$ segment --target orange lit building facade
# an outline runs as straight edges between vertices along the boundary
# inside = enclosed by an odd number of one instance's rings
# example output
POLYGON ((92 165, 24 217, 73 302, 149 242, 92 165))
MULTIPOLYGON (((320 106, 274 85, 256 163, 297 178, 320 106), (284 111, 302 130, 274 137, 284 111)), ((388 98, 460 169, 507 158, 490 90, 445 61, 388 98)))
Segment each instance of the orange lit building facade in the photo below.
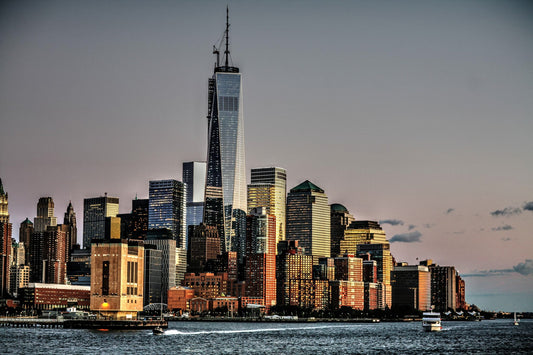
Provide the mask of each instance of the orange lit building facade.
POLYGON ((91 309, 106 317, 115 319, 136 318, 138 312, 143 310, 144 258, 144 247, 142 241, 117 239, 93 241, 91 255, 91 309))
POLYGON ((247 216, 247 231, 245 269, 246 289, 246 297, 263 298, 262 304, 269 308, 276 305, 276 223, 275 216, 266 214, 266 209, 262 208, 254 208, 249 216, 247 216))

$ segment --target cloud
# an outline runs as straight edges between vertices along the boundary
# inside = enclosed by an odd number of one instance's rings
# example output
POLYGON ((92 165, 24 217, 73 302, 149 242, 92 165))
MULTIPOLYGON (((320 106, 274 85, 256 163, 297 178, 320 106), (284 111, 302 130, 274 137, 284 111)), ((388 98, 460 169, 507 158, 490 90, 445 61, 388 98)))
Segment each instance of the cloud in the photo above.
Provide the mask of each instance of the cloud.
POLYGON ((454 211, 456 210, 454 208, 450 208, 444 212, 446 213, 444 214, 449 214, 453 212, 454 211))
POLYGON ((412 229, 416 228, 416 225, 411 224, 410 226, 409 224, 408 230, 412 230, 412 229))
POLYGON ((393 226, 399 225, 403 225, 404 223, 403 221, 395 219, 388 219, 386 220, 380 220, 379 223, 382 224, 389 224, 393 226))
POLYGON ((513 267, 514 271, 526 276, 532 274, 533 274, 533 259, 526 259, 524 263, 520 263, 514 266, 513 267))
POLYGON ((489 213, 493 216, 510 216, 519 214, 523 211, 519 208, 513 207, 507 207, 501 210, 497 210, 489 213))
POLYGON ((524 207, 523 205, 523 210, 528 211, 533 211, 533 201, 525 203, 524 207))
POLYGON ((509 225, 502 225, 504 226, 495 227, 497 228, 492 228, 493 231, 508 231, 513 229, 513 227, 509 225))
POLYGON ((480 277, 499 276, 506 275, 512 273, 518 273, 522 275, 527 276, 533 274, 533 259, 526 259, 525 262, 517 264, 511 269, 501 269, 476 271, 475 273, 461 275, 461 277, 480 277))
POLYGON ((515 272, 515 270, 511 269, 495 269, 491 270, 484 270, 476 272, 469 274, 459 275, 462 277, 484 277, 495 276, 499 276, 515 272))
POLYGON ((503 237, 505 238, 501 238, 503 242, 504 241, 509 241, 512 239, 508 237, 503 237))
POLYGON ((436 224, 432 223, 432 224, 426 223, 428 224, 423 224, 423 227, 429 229, 431 228, 436 224))
POLYGON ((390 243, 399 242, 411 243, 416 242, 420 242, 420 238, 422 235, 419 231, 415 231, 413 232, 412 232, 401 234, 394 235, 389 241, 390 243))

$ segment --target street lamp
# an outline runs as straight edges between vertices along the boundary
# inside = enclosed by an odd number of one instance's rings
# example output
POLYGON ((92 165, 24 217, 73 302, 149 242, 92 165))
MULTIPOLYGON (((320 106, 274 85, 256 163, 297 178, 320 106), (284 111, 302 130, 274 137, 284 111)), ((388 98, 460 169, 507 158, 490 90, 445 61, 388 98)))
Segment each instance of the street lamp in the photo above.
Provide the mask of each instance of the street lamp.
MULTIPOLYGON (((100 307, 100 314, 102 314, 101 311, 103 307, 103 309, 107 309, 109 308, 109 304, 107 302, 105 298, 103 301, 103 302, 100 307)), ((105 319, 105 316, 104 317, 105 319)))

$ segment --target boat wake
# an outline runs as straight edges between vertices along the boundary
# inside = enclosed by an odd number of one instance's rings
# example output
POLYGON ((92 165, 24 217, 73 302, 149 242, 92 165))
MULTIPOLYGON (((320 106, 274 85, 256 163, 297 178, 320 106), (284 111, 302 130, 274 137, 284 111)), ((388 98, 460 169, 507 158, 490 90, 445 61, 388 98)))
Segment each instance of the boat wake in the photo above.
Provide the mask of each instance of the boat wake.
POLYGON ((304 327, 282 328, 270 328, 250 329, 228 330, 218 330, 200 331, 196 331, 186 332, 174 329, 166 330, 164 334, 167 335, 195 335, 218 334, 229 334, 246 333, 269 332, 283 331, 304 330, 318 329, 333 328, 338 328, 347 327, 351 325, 341 325, 339 326, 322 326, 304 327))

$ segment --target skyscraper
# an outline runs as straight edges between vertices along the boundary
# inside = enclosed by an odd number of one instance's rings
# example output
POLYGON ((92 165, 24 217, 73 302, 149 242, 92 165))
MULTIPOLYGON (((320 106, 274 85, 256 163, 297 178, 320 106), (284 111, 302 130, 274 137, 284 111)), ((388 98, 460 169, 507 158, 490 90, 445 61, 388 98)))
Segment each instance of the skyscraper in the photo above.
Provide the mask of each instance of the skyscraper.
MULTIPOLYGON (((185 242, 186 234, 186 187, 184 183, 176 180, 159 180, 149 182, 149 205, 148 228, 158 230, 165 229, 169 230, 172 238, 176 242, 175 257, 176 274, 175 281, 178 285, 181 282, 186 271, 187 261, 186 246, 185 242)), ((176 286, 173 284, 168 286, 171 287, 176 286)))
POLYGON ((73 207, 70 201, 64 216, 64 221, 63 223, 66 227, 67 237, 67 262, 70 261, 70 255, 75 244, 77 244, 77 232, 76 215, 73 207))
POLYGON ((119 214, 116 217, 120 217, 121 231, 121 238, 128 239, 134 239, 143 240, 146 238, 148 227, 148 221, 149 199, 139 199, 135 198, 132 202, 132 208, 131 213, 119 214))
POLYGON ((33 222, 32 222, 27 218, 20 224, 19 233, 19 241, 23 243, 25 248, 25 263, 29 265, 30 259, 30 247, 31 243, 32 235, 34 231, 33 222))
POLYGON ((242 78, 238 68, 229 65, 229 23, 227 14, 225 38, 224 65, 220 64, 220 52, 218 48, 213 49, 217 57, 213 76, 208 83, 208 143, 207 166, 205 194, 204 224, 217 226, 221 240, 221 251, 237 251, 241 261, 244 253, 247 203, 244 140, 243 113, 242 108, 242 78))
POLYGON ((176 240, 177 247, 181 248, 185 248, 186 218, 186 187, 182 182, 175 180, 160 180, 149 182, 149 204, 148 229, 161 229, 165 228, 171 231, 173 239, 176 240))
POLYGON ((328 199, 323 190, 308 180, 291 189, 287 197, 287 221, 286 240, 299 240, 301 247, 305 248, 305 255, 310 255, 322 257, 329 257, 331 252, 330 247, 330 208, 328 204, 328 199))
POLYGON ((431 309, 431 275, 427 266, 417 265, 396 265, 391 273, 392 297, 392 308, 399 309, 403 309, 409 311, 415 310, 424 311, 431 309))
POLYGON ((4 190, 1 178, 0 181, 0 223, 9 223, 8 202, 8 193, 4 191, 4 190))
POLYGON ((108 197, 106 192, 104 197, 89 198, 84 199, 84 214, 83 237, 83 247, 86 249, 91 249, 91 239, 105 239, 105 221, 106 217, 116 217, 119 211, 119 198, 113 197, 108 197))
POLYGON ((37 215, 34 220, 34 228, 35 232, 45 232, 48 226, 57 226, 57 219, 54 215, 54 203, 52 197, 43 197, 39 199, 37 206, 37 215))
POLYGON ((200 225, 203 221, 205 193, 206 163, 207 162, 194 161, 183 163, 182 177, 183 181, 186 185, 187 191, 186 205, 187 213, 186 217, 187 235, 186 245, 188 245, 189 231, 189 225, 200 225))
POLYGON ((345 231, 348 227, 355 219, 343 205, 334 203, 330 205, 331 217, 331 256, 338 256, 345 252, 340 250, 340 242, 344 237, 345 231))
POLYGON ((250 297, 263 298, 263 305, 269 308, 276 304, 276 225, 275 216, 266 213, 266 208, 262 207, 258 207, 253 209, 247 219, 246 268, 245 266, 246 284, 246 295, 250 297))
POLYGON ((8 203, 8 194, 4 191, 1 179, 0 180, 0 297, 5 297, 9 291, 10 273, 10 264, 9 260, 11 253, 11 248, 12 242, 11 238, 12 234, 12 226, 9 222, 8 203))
POLYGON ((248 187, 248 209, 250 212, 253 208, 260 207, 266 207, 266 213, 276 216, 276 243, 285 239, 286 197, 286 170, 278 167, 267 167, 265 168, 257 168, 251 170, 251 183, 248 187))

